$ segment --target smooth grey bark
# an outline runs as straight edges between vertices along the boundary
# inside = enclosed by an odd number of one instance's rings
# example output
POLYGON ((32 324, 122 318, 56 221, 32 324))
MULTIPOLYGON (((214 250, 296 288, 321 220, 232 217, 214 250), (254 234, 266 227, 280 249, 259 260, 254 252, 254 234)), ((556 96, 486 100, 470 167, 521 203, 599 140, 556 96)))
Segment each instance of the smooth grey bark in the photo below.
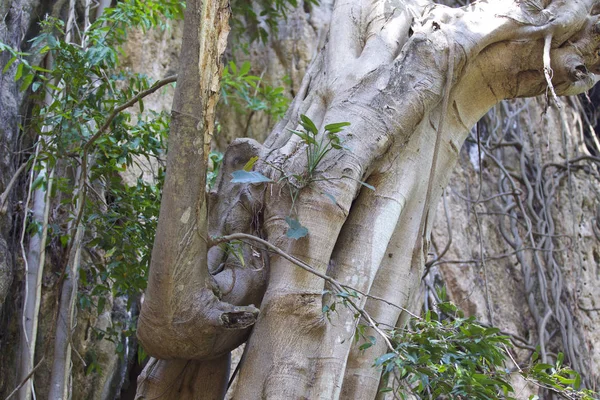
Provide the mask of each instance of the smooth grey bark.
MULTIPOLYGON (((480 2, 459 10, 438 6, 430 8, 416 2, 399 2, 394 5, 356 1, 336 2, 328 43, 309 68, 300 92, 284 118, 261 148, 250 141, 239 141, 227 154, 227 163, 214 196, 218 234, 259 231, 270 241, 294 257, 345 284, 378 293, 387 300, 408 303, 409 292, 400 296, 378 279, 395 278, 415 282, 423 266, 432 220, 430 210, 439 198, 471 126, 497 102, 506 98, 535 96, 544 92, 548 84, 544 74, 545 48, 552 61, 553 84, 559 94, 579 93, 596 83, 598 35, 595 1, 547 1, 543 10, 528 7, 525 3, 498 1, 480 2), (344 120, 353 124, 340 135, 349 150, 331 151, 316 168, 319 179, 306 186, 294 178, 281 179, 280 171, 301 176, 307 169, 303 144, 285 128, 298 129, 300 113, 308 115, 318 127, 344 120), (227 176, 232 167, 257 154, 262 158, 255 168, 280 183, 242 188, 232 194, 227 176), (311 234, 297 242, 285 237, 285 217, 293 213, 311 234), (293 206, 289 194, 289 185, 299 192, 293 206), (361 180, 375 186, 375 192, 361 187, 361 180)), ((323 318, 322 307, 329 299, 322 294, 327 287, 321 278, 296 268, 288 259, 271 254, 269 284, 248 347, 234 398, 339 398, 343 389, 355 320, 352 312, 342 312, 329 323, 323 318)), ((252 288, 241 279, 231 280, 233 268, 222 269, 210 263, 224 261, 218 255, 208 259, 219 287, 252 288)), ((352 383, 351 373, 343 397, 357 398, 357 389, 374 395, 379 380, 352 383)), ((180 358, 180 349, 170 343, 155 353, 164 358, 180 358)), ((161 341, 178 340, 185 327, 173 333, 168 326, 161 341)), ((351 356, 352 369, 370 368, 370 363, 351 356)), ((185 210, 158 224, 175 224, 185 210)), ((392 325, 400 318, 399 309, 387 317, 392 325)), ((203 398, 200 392, 189 398, 203 398)))

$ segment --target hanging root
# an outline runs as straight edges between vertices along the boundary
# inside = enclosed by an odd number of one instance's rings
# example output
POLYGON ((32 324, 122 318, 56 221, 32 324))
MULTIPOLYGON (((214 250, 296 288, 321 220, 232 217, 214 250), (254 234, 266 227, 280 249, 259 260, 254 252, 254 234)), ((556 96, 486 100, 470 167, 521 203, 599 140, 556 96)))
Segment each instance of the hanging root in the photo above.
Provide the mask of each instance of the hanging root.
POLYGON ((561 104, 558 98, 556 93, 552 82, 553 72, 551 65, 550 51, 553 37, 552 34, 548 34, 545 38, 543 57, 544 69, 544 73, 549 89, 556 104, 558 108, 561 108, 561 104))

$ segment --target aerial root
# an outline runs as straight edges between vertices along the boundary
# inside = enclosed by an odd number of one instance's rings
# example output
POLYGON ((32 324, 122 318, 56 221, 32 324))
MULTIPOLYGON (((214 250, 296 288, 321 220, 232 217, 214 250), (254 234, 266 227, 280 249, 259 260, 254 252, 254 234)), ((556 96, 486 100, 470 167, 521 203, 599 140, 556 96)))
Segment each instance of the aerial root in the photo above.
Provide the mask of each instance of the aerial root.
POLYGON ((550 51, 553 37, 552 34, 548 34, 545 38, 543 57, 544 69, 544 73, 549 89, 556 104, 558 108, 561 108, 561 104, 558 98, 554 87, 552 82, 553 72, 551 65, 550 51))

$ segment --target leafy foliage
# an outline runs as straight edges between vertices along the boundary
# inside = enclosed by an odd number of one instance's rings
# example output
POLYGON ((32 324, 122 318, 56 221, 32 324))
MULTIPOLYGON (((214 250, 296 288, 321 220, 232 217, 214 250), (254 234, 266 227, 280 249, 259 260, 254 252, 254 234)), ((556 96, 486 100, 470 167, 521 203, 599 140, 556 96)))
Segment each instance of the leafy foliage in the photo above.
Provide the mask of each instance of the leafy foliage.
MULTIPOLYGON (((145 29, 157 26, 165 29, 169 19, 182 17, 183 5, 180 1, 140 2, 129 0, 117 4, 115 8, 106 10, 87 30, 80 33, 80 44, 65 40, 64 22, 49 17, 42 24, 41 33, 30 41, 31 52, 20 52, 0 43, 0 49, 13 55, 3 70, 15 69, 14 81, 21 80, 21 91, 31 88, 34 105, 31 121, 23 128, 40 136, 38 162, 45 162, 48 169, 60 169, 62 176, 73 176, 81 167, 84 157, 88 162, 84 187, 78 179, 58 178, 54 184, 53 201, 60 201, 62 211, 50 225, 49 234, 66 251, 74 242, 67 221, 81 220, 91 234, 84 241, 84 246, 91 257, 80 273, 81 287, 78 304, 83 308, 96 307, 101 314, 107 302, 107 295, 125 296, 129 306, 146 287, 147 270, 158 214, 164 169, 159 166, 152 181, 139 178, 133 186, 124 185, 120 173, 133 167, 143 159, 161 159, 164 155, 170 116, 165 113, 149 112, 143 115, 144 107, 142 97, 137 103, 141 114, 136 116, 126 112, 119 113, 107 126, 105 135, 100 132, 114 109, 154 84, 146 75, 121 71, 119 66, 120 46, 126 39, 128 30, 134 27, 145 29), (31 65, 28 59, 34 55, 51 56, 52 65, 46 68, 31 65), (82 212, 77 208, 72 194, 83 190, 86 194, 82 212)), ((46 187, 47 174, 41 174, 31 188, 46 187)), ((28 226, 28 232, 38 231, 28 226)))
POLYGON ((344 122, 329 124, 324 127, 325 132, 319 140, 318 135, 318 129, 312 120, 302 113, 300 123, 304 130, 289 130, 294 134, 300 137, 306 145, 306 150, 308 166, 305 177, 301 178, 308 183, 313 179, 316 169, 326 154, 333 149, 339 150, 343 148, 341 141, 337 133, 341 132, 343 128, 351 124, 348 122, 344 122))
MULTIPOLYGON (((59 168, 69 176, 81 166, 83 157, 89 161, 86 173, 88 177, 83 188, 79 188, 77 179, 60 178, 54 183, 53 200, 61 202, 62 212, 57 220, 50 224, 49 235, 66 251, 73 243, 73 233, 66 222, 81 220, 89 233, 83 244, 91 257, 80 273, 78 304, 83 309, 95 308, 99 314, 105 310, 109 296, 126 298, 128 308, 146 287, 147 274, 158 216, 164 173, 163 164, 170 119, 169 114, 145 110, 143 97, 137 101, 138 115, 124 111, 117 114, 103 134, 98 134, 115 108, 155 85, 147 76, 123 70, 120 65, 121 47, 132 27, 147 30, 153 28, 168 29, 170 20, 183 18, 184 3, 179 1, 146 1, 126 0, 107 10, 85 31, 74 30, 78 43, 65 40, 65 25, 61 20, 48 18, 41 23, 41 33, 30 41, 30 51, 22 52, 0 42, 0 52, 11 54, 8 62, 2 67, 3 73, 12 72, 22 91, 30 89, 34 102, 33 117, 24 128, 42 138, 39 142, 41 147, 37 162, 45 162, 48 169, 59 168), (133 185, 124 184, 121 174, 145 160, 144 165, 158 165, 151 177, 140 175, 133 185), (87 192, 81 214, 71 193, 81 189, 87 192), (32 64, 30 60, 43 58, 50 55, 53 63, 46 68, 32 64)), ((263 84, 260 77, 249 74, 251 67, 246 61, 240 68, 232 61, 223 73, 222 100, 240 113, 263 113, 280 119, 290 103, 281 87, 276 88, 263 84)), ((223 160, 223 153, 214 151, 209 155, 210 163, 207 173, 207 187, 214 185, 223 160)), ((132 335, 135 329, 134 325, 97 333, 99 337, 114 341, 121 335, 132 335)), ((32 186, 33 190, 47 187, 47 174, 41 173, 32 186)), ((41 225, 33 221, 26 227, 29 235, 41 231, 41 225)))
MULTIPOLYGON (((394 336, 395 352, 383 355, 376 359, 375 366, 382 367, 385 373, 396 372, 397 379, 405 384, 416 396, 436 398, 442 394, 473 399, 494 399, 513 391, 504 368, 505 355, 501 346, 510 344, 508 337, 500 335, 497 328, 485 328, 477 324, 474 318, 459 317, 451 319, 441 319, 434 311, 429 311, 423 319, 413 321, 409 329, 394 336)), ((452 305, 442 304, 444 308, 451 309, 452 305)))
POLYGON ((285 96, 283 87, 273 87, 268 85, 264 85, 261 77, 250 74, 251 64, 246 60, 239 68, 234 61, 230 61, 223 71, 221 83, 221 99, 225 104, 230 106, 240 113, 244 114, 249 113, 250 117, 256 112, 261 111, 277 119, 281 119, 289 106, 289 99, 285 96))
MULTIPOLYGON (((511 357, 509 353, 512 345, 509 337, 501 334, 499 329, 481 326, 472 316, 467 318, 453 303, 439 303, 439 313, 428 311, 423 318, 414 318, 406 329, 390 331, 390 337, 394 350, 375 358, 374 367, 382 369, 387 386, 381 390, 385 392, 395 392, 401 398, 405 399, 412 395, 418 398, 444 398, 488 400, 497 399, 514 399, 514 390, 510 382, 512 373, 507 367, 507 362, 511 357)), ((579 391, 581 379, 578 373, 562 365, 564 355, 560 354, 555 364, 544 364, 537 362, 537 354, 533 355, 531 366, 517 369, 522 377, 533 383, 556 392, 565 398, 592 400, 594 394, 588 390, 579 391)), ((366 327, 360 325, 354 338, 365 341, 359 348, 365 351, 376 343, 376 337, 366 335, 366 327)))

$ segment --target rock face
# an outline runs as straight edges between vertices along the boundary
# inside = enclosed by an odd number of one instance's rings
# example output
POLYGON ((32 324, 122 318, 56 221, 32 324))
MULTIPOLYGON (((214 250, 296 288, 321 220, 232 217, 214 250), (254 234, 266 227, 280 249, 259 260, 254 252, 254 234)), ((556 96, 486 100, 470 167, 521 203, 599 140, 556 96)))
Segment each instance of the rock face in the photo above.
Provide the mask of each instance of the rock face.
POLYGON ((597 382, 600 353, 598 346, 598 292, 600 239, 597 223, 599 184, 597 162, 591 155, 597 152, 584 144, 584 128, 581 109, 577 98, 567 99, 562 117, 556 108, 545 108, 545 99, 522 100, 499 105, 483 120, 480 132, 481 154, 477 145, 477 133, 473 134, 462 150, 462 159, 446 191, 445 201, 438 206, 436 225, 433 235, 432 269, 425 281, 429 301, 435 297, 430 289, 438 282, 445 284, 449 297, 468 313, 513 335, 519 348, 517 360, 524 362, 538 345, 543 348, 542 356, 552 363, 558 352, 564 352, 571 366, 585 376, 589 385, 597 382))
MULTIPOLYGON (((325 0, 316 5, 312 4, 308 1, 299 1, 297 8, 288 13, 286 20, 280 22, 278 33, 270 35, 267 43, 256 41, 249 43, 247 47, 242 49, 239 45, 231 45, 227 55, 228 60, 233 60, 240 65, 245 61, 249 61, 252 66, 250 73, 260 77, 263 83, 275 87, 283 87, 287 96, 291 99, 296 95, 307 67, 325 41, 334 0, 325 0)), ((269 117, 267 113, 260 113, 238 112, 221 102, 218 113, 218 121, 221 126, 221 131, 215 136, 215 147, 223 151, 232 140, 238 137, 251 137, 262 143, 277 120, 269 117)), ((248 39, 230 36, 230 41, 243 41, 248 39)))

